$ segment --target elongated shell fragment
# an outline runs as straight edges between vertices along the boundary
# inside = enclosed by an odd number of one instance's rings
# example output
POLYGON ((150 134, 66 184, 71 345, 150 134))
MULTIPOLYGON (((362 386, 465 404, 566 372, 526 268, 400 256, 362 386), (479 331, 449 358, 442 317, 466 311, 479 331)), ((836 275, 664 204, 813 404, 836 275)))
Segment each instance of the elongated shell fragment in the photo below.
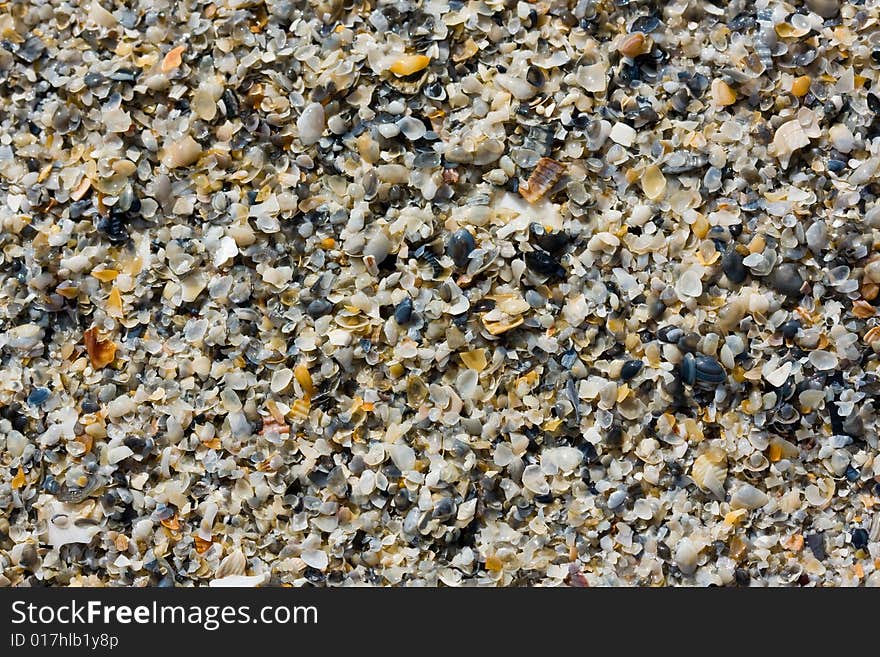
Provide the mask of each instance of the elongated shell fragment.
POLYGON ((530 203, 534 203, 541 199, 554 185, 561 177, 565 170, 565 166, 551 158, 543 157, 538 161, 537 165, 529 178, 525 187, 521 185, 519 189, 521 195, 530 203))

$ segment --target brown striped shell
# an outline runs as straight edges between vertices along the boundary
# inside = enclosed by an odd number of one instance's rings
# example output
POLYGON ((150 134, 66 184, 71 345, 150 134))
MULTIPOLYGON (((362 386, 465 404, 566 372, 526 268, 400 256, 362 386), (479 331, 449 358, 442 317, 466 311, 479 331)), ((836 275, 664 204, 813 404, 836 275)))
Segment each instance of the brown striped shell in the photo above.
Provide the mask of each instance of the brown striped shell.
POLYGON ((530 203, 534 203, 543 197, 561 177, 565 169, 564 165, 550 158, 542 157, 538 162, 536 167, 528 179, 526 186, 520 186, 519 191, 522 196, 530 203))

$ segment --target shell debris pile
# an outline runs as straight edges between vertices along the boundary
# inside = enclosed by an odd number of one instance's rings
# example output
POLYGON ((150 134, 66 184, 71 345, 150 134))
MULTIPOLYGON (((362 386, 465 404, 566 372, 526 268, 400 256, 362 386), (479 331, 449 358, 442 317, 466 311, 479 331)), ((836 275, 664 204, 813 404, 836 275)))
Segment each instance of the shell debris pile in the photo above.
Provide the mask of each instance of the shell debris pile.
POLYGON ((847 586, 880 584, 880 468, 877 409, 880 398, 880 22, 877 2, 514 0, 32 1, 0 6, 0 586, 438 585, 453 586, 847 586))

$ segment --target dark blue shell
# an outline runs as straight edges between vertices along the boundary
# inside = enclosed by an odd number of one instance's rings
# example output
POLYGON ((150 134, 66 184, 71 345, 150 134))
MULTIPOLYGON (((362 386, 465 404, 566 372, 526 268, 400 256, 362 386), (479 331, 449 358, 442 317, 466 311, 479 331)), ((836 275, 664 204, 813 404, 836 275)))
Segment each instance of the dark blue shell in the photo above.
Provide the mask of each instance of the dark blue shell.
POLYGON ((701 382, 712 384, 719 384, 725 382, 727 377, 723 368, 717 360, 711 357, 705 356, 698 356, 695 360, 696 379, 701 382))
POLYGON ((693 355, 689 353, 684 356, 681 362, 679 368, 682 381, 688 385, 694 385, 696 378, 696 364, 693 355))
POLYGON ((470 253, 476 248, 475 238, 467 229, 459 229, 448 238, 446 249, 447 253, 453 261, 456 267, 463 268, 468 265, 470 253))
POLYGON ((701 384, 706 385, 717 385, 725 382, 727 377, 726 373, 720 363, 712 357, 700 355, 695 357, 689 353, 684 356, 679 367, 680 375, 683 382, 689 385, 701 384))
POLYGON ((36 387, 30 394, 27 400, 30 405, 39 406, 47 400, 51 394, 51 392, 48 388, 42 387, 36 387))
POLYGON ((640 360, 628 360, 622 367, 620 373, 620 379, 624 381, 628 381, 635 377, 643 367, 643 362, 640 360))
POLYGON ((407 324, 411 318, 413 310, 413 303, 411 297, 406 297, 395 307, 394 315, 396 322, 400 325, 407 324))

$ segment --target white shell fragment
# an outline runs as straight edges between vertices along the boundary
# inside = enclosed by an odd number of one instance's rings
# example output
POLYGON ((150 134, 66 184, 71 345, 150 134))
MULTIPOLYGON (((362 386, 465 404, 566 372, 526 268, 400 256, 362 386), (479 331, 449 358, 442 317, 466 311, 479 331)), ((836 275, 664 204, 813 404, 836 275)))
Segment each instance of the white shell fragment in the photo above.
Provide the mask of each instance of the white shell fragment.
POLYGON ((300 139, 305 146, 309 146, 316 143, 320 139, 325 127, 325 114, 323 106, 319 103, 313 102, 308 105, 303 109, 302 113, 297 121, 297 128, 299 132, 300 139))
POLYGON ((752 485, 743 483, 732 493, 730 504, 732 509, 756 509, 768 504, 769 498, 767 495, 752 485))
POLYGON ((631 146, 634 142, 637 134, 635 130, 627 124, 618 122, 613 125, 609 136, 612 141, 625 147, 631 146))
POLYGON ((87 544, 103 530, 101 522, 103 515, 100 506, 91 501, 81 504, 67 504, 52 499, 45 495, 40 497, 39 517, 46 527, 45 541, 56 549, 68 544, 81 543, 87 544))

